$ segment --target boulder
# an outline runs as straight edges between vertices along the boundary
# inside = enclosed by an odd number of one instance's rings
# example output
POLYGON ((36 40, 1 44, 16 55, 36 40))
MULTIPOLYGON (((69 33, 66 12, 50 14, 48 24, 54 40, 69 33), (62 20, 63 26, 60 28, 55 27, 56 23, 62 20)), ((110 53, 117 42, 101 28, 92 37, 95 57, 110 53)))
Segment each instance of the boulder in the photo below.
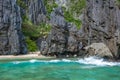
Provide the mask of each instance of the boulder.
POLYGON ((87 50, 87 55, 90 56, 95 56, 105 58, 113 58, 113 56, 111 52, 107 46, 103 43, 93 43, 90 45, 85 47, 86 52, 87 50))

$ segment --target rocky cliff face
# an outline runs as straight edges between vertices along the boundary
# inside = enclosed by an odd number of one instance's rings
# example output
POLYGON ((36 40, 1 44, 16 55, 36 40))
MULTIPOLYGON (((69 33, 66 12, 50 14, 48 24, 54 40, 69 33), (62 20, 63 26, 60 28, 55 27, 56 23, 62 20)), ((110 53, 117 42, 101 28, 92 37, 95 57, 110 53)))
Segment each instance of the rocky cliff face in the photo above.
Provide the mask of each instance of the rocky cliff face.
POLYGON ((86 10, 84 16, 82 31, 80 32, 82 32, 81 37, 83 37, 85 41, 86 39, 86 44, 89 45, 93 43, 99 43, 101 42, 107 45, 112 53, 112 54, 115 58, 119 56, 120 45, 119 40, 120 42, 120 10, 116 5, 116 0, 87 0, 87 5, 86 10))
POLYGON ((41 22, 45 22, 46 20, 46 15, 45 17, 46 13, 46 10, 44 5, 44 1, 43 3, 44 0, 30 0, 30 2, 29 0, 27 4, 28 6, 28 18, 35 24, 39 24, 41 22))
POLYGON ((4 55, 11 54, 25 54, 27 51, 26 46, 24 42, 24 37, 21 31, 21 21, 22 23, 20 12, 20 8, 17 6, 16 1, 17 0, 0 0, 0 54, 4 55))
POLYGON ((67 22, 64 18, 63 12, 61 7, 56 8, 51 14, 51 18, 50 18, 51 20, 50 21, 52 25, 52 29, 50 33, 45 41, 42 41, 41 46, 41 53, 45 55, 55 55, 59 57, 63 57, 63 56, 67 57, 71 56, 80 55, 79 53, 78 55, 79 51, 79 50, 81 46, 80 42, 76 39, 78 39, 77 34, 78 30, 77 32, 76 26, 71 23, 67 22))
POLYGON ((101 43, 105 44, 109 48, 112 55, 109 55, 115 58, 119 57, 120 47, 120 10, 116 5, 116 0, 87 0, 86 10, 85 9, 84 15, 82 21, 83 25, 81 29, 81 30, 78 31, 75 26, 70 23, 65 21, 64 16, 62 10, 58 8, 54 10, 54 11, 51 15, 51 19, 52 29, 49 36, 48 37, 46 41, 42 41, 41 46, 41 50, 43 54, 47 54, 52 53, 62 54, 64 55, 63 53, 67 54, 68 51, 68 55, 73 55, 77 53, 77 55, 85 55, 89 55, 89 53, 85 53, 83 52, 83 54, 80 52, 84 50, 84 47, 92 44, 93 43, 101 43))

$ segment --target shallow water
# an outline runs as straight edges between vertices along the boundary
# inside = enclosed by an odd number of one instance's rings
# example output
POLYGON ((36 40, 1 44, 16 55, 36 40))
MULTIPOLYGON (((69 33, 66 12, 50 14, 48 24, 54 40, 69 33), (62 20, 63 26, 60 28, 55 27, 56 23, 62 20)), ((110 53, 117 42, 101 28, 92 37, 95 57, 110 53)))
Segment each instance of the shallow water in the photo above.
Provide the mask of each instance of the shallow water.
POLYGON ((2 63, 1 61, 0 65, 0 80, 120 80, 120 63, 114 62, 109 62, 102 60, 104 59, 99 59, 92 57, 83 59, 70 60, 66 59, 58 60, 38 60, 20 61, 15 61, 2 63))

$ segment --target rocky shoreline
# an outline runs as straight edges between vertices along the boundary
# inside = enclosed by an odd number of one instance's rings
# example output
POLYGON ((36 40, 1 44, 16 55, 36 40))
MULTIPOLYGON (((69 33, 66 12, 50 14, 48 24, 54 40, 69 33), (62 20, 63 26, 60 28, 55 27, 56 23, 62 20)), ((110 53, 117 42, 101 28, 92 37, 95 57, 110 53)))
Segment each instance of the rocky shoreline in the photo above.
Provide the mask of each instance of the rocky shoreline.
POLYGON ((0 18, 0 55, 14 55, 27 54, 27 46, 25 42, 25 38, 21 28, 22 20, 22 16, 21 18, 22 13, 29 14, 28 18, 29 18, 33 24, 38 24, 42 22, 43 21, 47 23, 51 24, 51 30, 47 37, 45 38, 39 37, 43 39, 39 40, 38 38, 38 43, 39 49, 42 55, 48 56, 65 57, 83 57, 96 56, 104 58, 113 59, 120 59, 120 10, 116 3, 117 0, 86 0, 86 7, 83 12, 81 17, 82 25, 81 29, 79 31, 76 27, 76 25, 70 22, 65 19, 63 9, 62 11, 62 6, 59 6, 52 11, 50 17, 50 19, 46 19, 47 17, 47 12, 43 0, 38 0, 34 1, 32 0, 28 1, 24 0, 22 1, 25 1, 28 7, 28 13, 22 9, 21 8, 16 2, 16 0, 3 0, 5 1, 0 1, 0 11, 1 9, 0 18))
POLYGON ((86 9, 83 14, 82 20, 82 24, 83 24, 80 30, 77 30, 75 25, 71 23, 66 21, 64 17, 64 12, 63 14, 62 8, 59 7, 55 9, 54 10, 51 14, 51 16, 50 21, 52 25, 52 29, 47 38, 42 41, 40 45, 41 54, 46 55, 55 55, 59 57, 66 56, 75 56, 73 55, 82 56, 97 56, 110 59, 116 59, 120 58, 120 51, 119 53, 120 47, 120 43, 119 45, 120 37, 120 33, 119 35, 120 29, 120 10, 116 4, 116 1, 114 0, 105 0, 107 1, 101 0, 87 0, 87 4, 86 9))

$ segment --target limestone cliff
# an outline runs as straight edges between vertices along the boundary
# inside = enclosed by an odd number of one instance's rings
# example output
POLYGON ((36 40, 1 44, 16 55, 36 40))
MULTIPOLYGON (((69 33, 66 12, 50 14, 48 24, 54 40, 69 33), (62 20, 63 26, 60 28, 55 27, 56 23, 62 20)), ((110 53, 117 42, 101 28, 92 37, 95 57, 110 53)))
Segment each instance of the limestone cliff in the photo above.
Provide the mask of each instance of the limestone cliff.
POLYGON ((82 19, 82 28, 79 30, 77 30, 75 26, 65 20, 64 15, 61 9, 55 9, 51 15, 51 19, 52 29, 50 33, 50 34, 46 40, 47 41, 43 41, 41 45, 41 50, 43 54, 55 53, 63 55, 62 54, 62 53, 66 55, 74 55, 74 53, 78 55, 89 55, 89 53, 87 53, 83 52, 83 54, 81 53, 84 49, 84 47, 92 44, 93 43, 104 43, 109 48, 111 53, 114 58, 118 58, 119 57, 120 47, 120 10, 116 3, 117 0, 86 0, 86 8, 84 11, 84 15, 82 19), (68 54, 67 53, 68 52, 68 54))
POLYGON ((99 43, 101 42, 107 45, 112 53, 112 54, 115 58, 119 56, 120 45, 119 40, 120 42, 120 10, 117 5, 116 7, 116 1, 118 0, 87 0, 87 5, 86 10, 84 14, 83 25, 82 30, 81 28, 82 32, 81 37, 83 37, 85 41, 86 39, 86 44, 89 45, 93 43, 99 43))
POLYGON ((44 22, 46 18, 45 14, 46 16, 46 11, 45 6, 43 1, 45 0, 30 0, 27 5, 28 5, 28 17, 34 24, 38 24, 43 21, 44 22))
POLYGON ((26 46, 24 42, 24 37, 21 31, 21 21, 22 23, 20 12, 20 8, 17 6, 16 1, 17 0, 0 0, 0 54, 4 55, 13 54, 25 54, 27 51, 26 46))
POLYGON ((70 23, 65 20, 63 12, 61 7, 59 7, 55 9, 51 14, 50 23, 52 24, 52 28, 51 31, 48 36, 46 40, 41 42, 41 53, 44 55, 56 55, 57 57, 61 57, 65 56, 64 57, 68 56, 68 57, 70 56, 79 55, 79 49, 81 46, 80 42, 76 39, 78 38, 77 35, 78 30, 77 30, 76 26, 71 23, 70 23))

